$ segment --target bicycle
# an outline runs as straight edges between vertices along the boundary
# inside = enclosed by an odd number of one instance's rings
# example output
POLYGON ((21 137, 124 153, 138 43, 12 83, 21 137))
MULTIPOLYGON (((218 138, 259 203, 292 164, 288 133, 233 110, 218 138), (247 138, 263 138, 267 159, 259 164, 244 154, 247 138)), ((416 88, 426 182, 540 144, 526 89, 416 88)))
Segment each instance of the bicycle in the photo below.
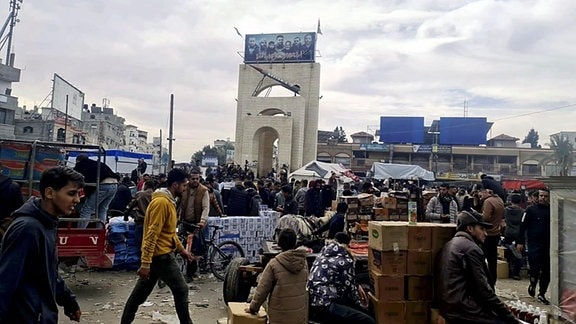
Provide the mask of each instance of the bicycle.
MULTIPOLYGON (((198 268, 200 271, 210 269, 214 276, 220 280, 224 280, 227 268, 231 261, 235 258, 245 256, 243 249, 237 242, 228 240, 217 244, 215 242, 217 232, 223 227, 215 225, 208 225, 208 228, 214 228, 209 240, 202 236, 205 247, 203 255, 195 256, 192 252, 192 241, 194 235, 201 235, 199 226, 186 222, 180 221, 179 224, 178 236, 182 242, 186 250, 192 254, 196 259, 198 263, 198 268)), ((178 253, 176 259, 181 271, 186 274, 187 261, 178 253)))

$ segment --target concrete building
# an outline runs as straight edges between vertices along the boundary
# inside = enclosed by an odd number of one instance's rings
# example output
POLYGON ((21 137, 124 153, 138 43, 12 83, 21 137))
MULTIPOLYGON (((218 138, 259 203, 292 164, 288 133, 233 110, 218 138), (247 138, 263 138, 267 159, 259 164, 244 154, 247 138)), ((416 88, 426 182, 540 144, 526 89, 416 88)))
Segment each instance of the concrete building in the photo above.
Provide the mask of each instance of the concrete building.
POLYGON ((533 149, 516 145, 517 138, 505 135, 500 135, 488 141, 492 146, 453 146, 429 144, 413 145, 408 144, 326 143, 319 143, 317 149, 317 160, 332 163, 340 163, 349 168, 356 174, 364 175, 374 162, 378 162, 419 165, 424 168, 435 172, 438 180, 477 180, 479 172, 518 178, 556 175, 557 170, 554 158, 554 152, 550 149, 533 149))
POLYGON ((246 160, 251 165, 255 165, 259 175, 265 175, 273 168, 277 169, 283 165, 287 165, 290 170, 295 170, 310 161, 316 159, 317 138, 319 106, 320 65, 316 63, 289 63, 285 64, 241 64, 239 68, 239 87, 238 91, 235 146, 234 159, 236 163, 244 165, 246 160), (269 95, 274 90, 284 90, 286 96, 269 95), (273 153, 277 146, 277 154, 273 153))
POLYGON ((563 131, 550 135, 550 143, 552 142, 552 138, 555 136, 557 136, 560 138, 566 138, 571 143, 574 148, 576 148, 576 131, 563 131))
POLYGON ((86 144, 102 145, 106 149, 123 149, 126 144, 124 118, 114 114, 113 108, 106 107, 102 108, 93 104, 90 108, 86 108, 82 114, 83 130, 86 135, 86 144))
POLYGON ((40 111, 37 106, 32 110, 27 110, 26 107, 16 109, 14 135, 16 139, 23 140, 37 140, 49 142, 63 142, 77 144, 85 144, 86 140, 84 131, 82 127, 82 122, 72 117, 66 118, 65 114, 53 108, 47 107, 43 107, 40 111))
POLYGON ((10 65, 7 65, 0 63, 0 138, 13 139, 15 138, 14 132, 15 124, 14 122, 15 118, 15 113, 18 107, 18 98, 13 96, 12 95, 12 83, 20 81, 20 70, 10 65))

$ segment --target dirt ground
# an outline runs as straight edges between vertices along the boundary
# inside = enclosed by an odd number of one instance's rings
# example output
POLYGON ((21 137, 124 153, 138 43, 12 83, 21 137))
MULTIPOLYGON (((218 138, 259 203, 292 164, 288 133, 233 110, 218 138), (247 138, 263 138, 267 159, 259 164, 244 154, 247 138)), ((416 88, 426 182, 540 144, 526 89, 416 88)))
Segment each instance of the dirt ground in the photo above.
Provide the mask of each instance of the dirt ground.
MULTIPOLYGON (((124 305, 134 286, 137 276, 135 272, 115 271, 104 271, 100 272, 78 272, 74 275, 68 274, 61 274, 76 295, 83 313, 81 323, 97 323, 106 324, 119 323, 124 305)), ((226 308, 222 298, 222 282, 212 277, 200 275, 200 278, 189 284, 190 288, 190 308, 191 316, 195 324, 216 324, 218 319, 226 317, 226 308)), ((168 287, 162 288, 156 287, 145 304, 139 307, 134 324, 165 323, 170 324, 179 323, 176 316, 172 295, 168 287)), ((61 311, 59 323, 72 323, 61 311)))
MULTIPOLYGON (((74 275, 63 274, 64 278, 76 295, 82 309, 83 314, 81 323, 94 323, 107 324, 118 323, 126 300, 135 284, 136 276, 135 272, 115 271, 104 271, 102 272, 79 272, 74 275)), ((226 317, 226 308, 222 298, 222 282, 210 276, 202 276, 190 284, 190 310, 193 321, 197 324, 216 324, 218 320, 226 317)), ((178 323, 171 294, 167 287, 161 289, 157 287, 150 296, 146 304, 140 307, 136 317, 135 324, 168 323, 166 324, 178 323)), ((521 281, 509 279, 499 279, 496 286, 498 295, 504 300, 517 299, 541 308, 553 313, 552 306, 544 306, 535 299, 530 297, 527 292, 528 279, 524 277, 521 281)), ((61 312, 59 323, 72 323, 61 312)))

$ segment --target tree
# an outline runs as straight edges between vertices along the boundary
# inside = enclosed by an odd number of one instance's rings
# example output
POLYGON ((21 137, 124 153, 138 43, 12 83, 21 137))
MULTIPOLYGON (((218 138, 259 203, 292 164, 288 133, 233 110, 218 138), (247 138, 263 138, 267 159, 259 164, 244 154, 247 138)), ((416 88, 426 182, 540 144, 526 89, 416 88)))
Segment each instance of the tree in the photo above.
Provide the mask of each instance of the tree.
POLYGON ((573 162, 573 154, 574 148, 572 144, 567 137, 561 136, 558 134, 551 136, 551 141, 550 146, 554 152, 554 157, 558 171, 558 175, 563 176, 570 176, 573 162))
POLYGON ((222 146, 214 147, 207 145, 200 150, 191 155, 191 163, 195 164, 197 160, 201 163, 204 155, 217 156, 219 165, 223 165, 227 163, 226 162, 227 150, 234 150, 234 146, 228 142, 222 146))
POLYGON ((337 126, 334 130, 334 136, 330 138, 335 139, 336 139, 338 143, 346 143, 348 142, 347 139, 345 132, 342 127, 343 126, 337 126))
POLYGON ((539 148, 542 146, 538 145, 539 137, 539 135, 537 131, 536 132, 534 128, 531 128, 522 143, 524 144, 526 143, 530 143, 532 149, 533 148, 539 148))

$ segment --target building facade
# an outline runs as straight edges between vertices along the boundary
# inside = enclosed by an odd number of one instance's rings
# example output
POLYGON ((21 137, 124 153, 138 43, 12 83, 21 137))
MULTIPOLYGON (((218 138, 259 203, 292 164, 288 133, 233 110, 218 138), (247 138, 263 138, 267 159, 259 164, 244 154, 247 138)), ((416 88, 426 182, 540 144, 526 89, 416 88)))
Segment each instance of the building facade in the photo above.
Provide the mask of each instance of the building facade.
POLYGON ((318 153, 317 157, 318 161, 333 163, 340 163, 349 168, 356 174, 365 175, 374 162, 378 162, 417 165, 436 173, 438 179, 459 180, 477 177, 478 173, 483 173, 515 177, 532 177, 556 175, 557 170, 553 150, 549 149, 534 149, 523 147, 511 147, 509 143, 499 143, 500 146, 448 146, 429 144, 415 145, 403 144, 329 143, 319 143, 317 149, 318 153))
POLYGON ((86 144, 101 145, 106 149, 124 149, 126 145, 125 131, 126 127, 124 118, 114 114, 113 108, 103 107, 105 108, 97 107, 94 103, 90 108, 85 109, 82 114, 83 129, 86 139, 86 144))
POLYGON ((12 66, 0 63, 0 138, 14 139, 15 137, 14 133, 15 123, 15 114, 18 107, 18 98, 13 96, 12 95, 12 83, 20 81, 20 70, 12 66))

